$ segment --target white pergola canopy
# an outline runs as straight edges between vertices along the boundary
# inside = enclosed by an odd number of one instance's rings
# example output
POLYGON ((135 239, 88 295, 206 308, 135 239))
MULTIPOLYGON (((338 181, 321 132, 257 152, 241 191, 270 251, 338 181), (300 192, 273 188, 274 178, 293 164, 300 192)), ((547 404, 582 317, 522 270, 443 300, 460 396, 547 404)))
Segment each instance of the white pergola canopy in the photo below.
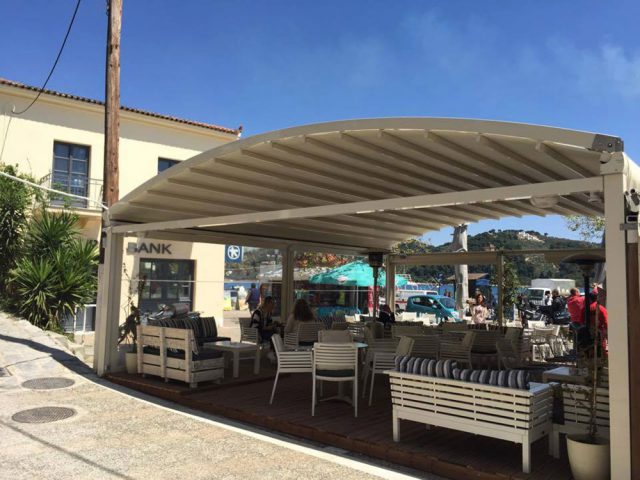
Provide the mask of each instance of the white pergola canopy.
MULTIPOLYGON (((636 322, 638 295, 629 279, 638 277, 638 223, 628 221, 629 207, 629 193, 640 186, 639 168, 624 154, 622 140, 612 136, 547 127, 511 123, 468 120, 419 118, 393 118, 345 121, 290 128, 244 139, 207 151, 168 170, 145 183, 110 208, 105 231, 105 260, 99 289, 95 347, 96 370, 101 376, 116 365, 124 235, 143 235, 161 239, 268 246, 282 249, 282 310, 287 313, 292 302, 294 254, 296 250, 329 249, 333 251, 362 252, 388 249, 395 242, 446 226, 508 216, 560 214, 604 215, 605 223, 609 326, 608 330, 610 379, 611 478, 631 480, 630 363, 630 345, 629 322, 636 322)), ((387 274, 392 278, 395 265, 388 258, 387 274)))
POLYGON ((613 136, 523 124, 473 120, 425 118, 391 118, 332 122, 280 130, 229 143, 196 156, 152 178, 111 207, 108 216, 115 233, 145 234, 151 237, 217 243, 242 243, 250 245, 305 244, 357 250, 386 250, 396 242, 447 226, 509 216, 561 214, 603 215, 603 202, 589 202, 589 193, 603 191, 601 168, 617 152, 622 152, 622 140, 613 136), (554 198, 558 202, 544 209, 536 199, 554 198))

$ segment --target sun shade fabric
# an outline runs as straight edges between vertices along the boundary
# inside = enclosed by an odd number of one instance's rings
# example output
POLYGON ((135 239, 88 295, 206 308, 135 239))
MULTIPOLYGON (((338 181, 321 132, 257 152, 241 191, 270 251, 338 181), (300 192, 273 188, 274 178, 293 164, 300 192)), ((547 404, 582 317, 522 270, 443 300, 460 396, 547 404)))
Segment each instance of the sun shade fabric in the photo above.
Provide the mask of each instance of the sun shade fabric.
MULTIPOLYGON (((309 278, 309 282, 313 284, 336 285, 363 287, 368 287, 373 286, 374 282, 373 268, 363 261, 356 261, 341 266, 326 272, 317 274, 309 278)), ((384 287, 386 283, 384 271, 380 268, 378 276, 378 285, 384 287)), ((401 287, 407 284, 407 279, 403 277, 396 275, 395 280, 396 286, 401 287)))

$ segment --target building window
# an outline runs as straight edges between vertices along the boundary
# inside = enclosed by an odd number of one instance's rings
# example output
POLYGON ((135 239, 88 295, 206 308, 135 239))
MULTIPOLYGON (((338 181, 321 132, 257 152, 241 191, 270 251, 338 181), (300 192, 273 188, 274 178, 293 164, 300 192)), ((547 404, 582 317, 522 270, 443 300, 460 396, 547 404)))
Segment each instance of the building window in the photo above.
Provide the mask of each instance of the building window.
POLYGON ((158 173, 160 173, 177 164, 181 162, 177 160, 175 160, 162 158, 158 158, 158 173))
MULTIPOLYGON (((54 144, 54 154, 51 184, 54 189, 83 197, 88 197, 90 147, 55 141, 54 144)), ((52 198, 51 203, 58 205, 67 204, 73 207, 87 208, 87 201, 62 196, 59 198, 52 198)))
POLYGON ((144 280, 144 285, 141 291, 139 302, 142 311, 158 311, 160 304, 186 303, 191 311, 193 304, 193 293, 195 261, 190 260, 154 259, 140 258, 139 278, 144 280))

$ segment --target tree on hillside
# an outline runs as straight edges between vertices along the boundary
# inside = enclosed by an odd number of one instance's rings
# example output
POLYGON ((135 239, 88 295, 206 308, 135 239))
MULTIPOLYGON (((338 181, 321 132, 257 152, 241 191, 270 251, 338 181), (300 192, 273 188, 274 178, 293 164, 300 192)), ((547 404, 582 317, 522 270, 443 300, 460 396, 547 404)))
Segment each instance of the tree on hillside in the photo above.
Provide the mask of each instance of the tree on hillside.
POLYGON ((594 216, 588 216, 572 215, 570 216, 566 216, 565 219, 567 226, 570 230, 578 233, 583 240, 593 242, 600 242, 604 231, 604 217, 594 216))

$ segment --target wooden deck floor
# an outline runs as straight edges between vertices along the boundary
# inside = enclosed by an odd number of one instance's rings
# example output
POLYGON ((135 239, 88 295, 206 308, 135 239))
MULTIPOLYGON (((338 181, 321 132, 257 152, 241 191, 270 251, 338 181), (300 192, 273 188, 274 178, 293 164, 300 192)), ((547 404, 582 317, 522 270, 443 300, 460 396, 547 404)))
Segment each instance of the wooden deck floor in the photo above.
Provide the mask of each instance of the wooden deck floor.
MULTIPOLYGON (((226 379, 221 385, 211 384, 192 389, 178 382, 165 383, 159 379, 123 374, 112 374, 108 377, 114 382, 205 412, 223 416, 276 431, 296 436, 453 479, 501 479, 563 480, 572 478, 564 450, 561 461, 547 455, 548 444, 546 438, 534 443, 532 450, 532 474, 521 473, 521 447, 513 443, 441 428, 426 429, 424 425, 404 421, 402 425, 402 442, 394 443, 392 439, 391 405, 388 382, 384 376, 377 377, 373 407, 369 407, 366 400, 360 400, 358 418, 353 418, 353 408, 346 403, 330 401, 318 404, 315 417, 311 417, 311 375, 298 374, 281 377, 273 406, 268 404, 272 386, 273 371, 265 367, 259 378, 251 375, 249 361, 243 366, 240 379, 226 379)), ((325 395, 331 394, 336 385, 325 386, 325 395)))

